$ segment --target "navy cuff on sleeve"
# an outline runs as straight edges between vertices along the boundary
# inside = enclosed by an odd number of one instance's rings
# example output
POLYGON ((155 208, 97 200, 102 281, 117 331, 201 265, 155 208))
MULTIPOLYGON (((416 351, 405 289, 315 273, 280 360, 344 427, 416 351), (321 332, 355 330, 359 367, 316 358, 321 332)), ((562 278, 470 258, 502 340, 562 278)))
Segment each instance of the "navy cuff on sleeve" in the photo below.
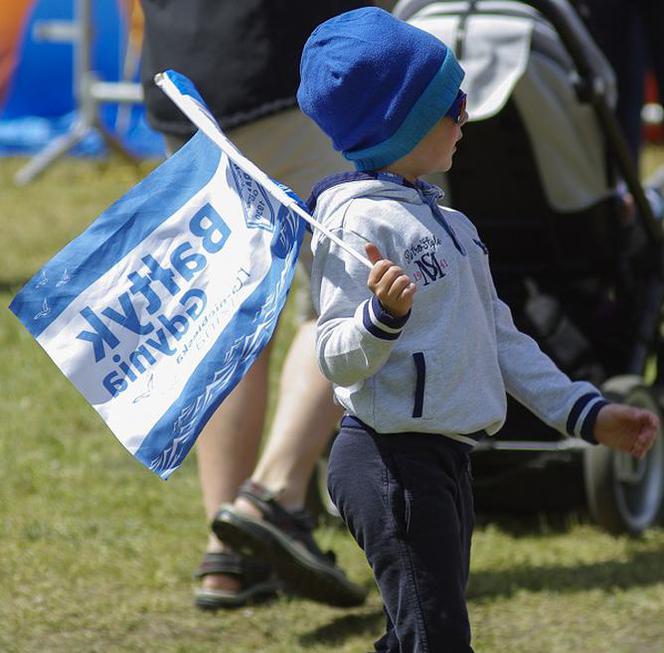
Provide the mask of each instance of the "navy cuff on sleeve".
POLYGON ((578 419, 586 406, 593 400, 600 398, 600 394, 597 392, 590 392, 581 396, 574 404, 569 414, 566 426, 567 433, 571 436, 575 436, 578 419))
POLYGON ((585 418, 580 432, 582 439, 592 444, 599 444, 594 435, 594 429, 598 413, 599 413, 600 409, 609 404, 609 401, 603 399, 596 402, 591 408, 585 418))
POLYGON ((369 333, 379 338, 387 340, 396 340, 400 334, 410 315, 410 311, 405 315, 401 317, 395 317, 386 311, 377 298, 374 295, 371 299, 365 302, 363 310, 363 324, 369 333))
POLYGON ((402 317, 396 317, 389 313, 383 306, 377 297, 373 296, 371 300, 372 307, 376 316, 382 323, 391 328, 400 329, 405 325, 410 315, 410 311, 402 317))

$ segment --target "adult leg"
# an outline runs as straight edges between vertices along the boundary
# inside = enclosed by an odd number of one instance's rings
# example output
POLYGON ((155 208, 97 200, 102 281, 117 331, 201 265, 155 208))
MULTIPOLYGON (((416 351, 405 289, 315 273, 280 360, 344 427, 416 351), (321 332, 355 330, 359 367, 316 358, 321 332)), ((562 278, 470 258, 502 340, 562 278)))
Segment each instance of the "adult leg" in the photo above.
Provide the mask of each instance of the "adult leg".
MULTIPOLYGON (((241 550, 269 560, 283 579, 295 589, 313 598, 321 598, 321 588, 325 589, 323 600, 339 605, 355 605, 364 601, 365 591, 350 583, 335 563, 333 555, 321 552, 311 535, 312 521, 301 511, 314 465, 327 444, 340 412, 333 403, 330 383, 322 376, 315 359, 313 310, 309 303, 306 313, 308 322, 300 326, 287 354, 282 375, 274 423, 259 463, 246 488, 233 506, 225 505, 219 510, 213 526, 216 533, 241 550), (283 546, 265 546, 265 540, 247 540, 245 530, 233 528, 239 522, 252 535, 258 530, 264 537, 273 538, 283 546), (296 581, 303 577, 307 588, 303 592, 296 581), (274 557, 278 549, 285 557, 274 557)), ((231 138, 258 166, 289 186, 302 196, 306 196, 314 183, 324 176, 348 166, 329 146, 321 132, 297 110, 283 112, 234 131, 231 138)), ((300 262, 310 259, 309 245, 305 243, 300 254, 300 262)), ((305 291, 308 297, 308 285, 304 279, 305 291)))
MULTIPOLYGON (((365 599, 365 590, 349 581, 335 563, 333 554, 320 551, 313 538, 311 519, 301 511, 313 468, 329 440, 341 410, 333 404, 331 385, 322 375, 315 359, 315 327, 310 299, 302 311, 308 320, 299 327, 284 364, 274 424, 257 468, 233 506, 222 506, 213 525, 216 532, 244 550, 269 559, 282 579, 295 591, 308 597, 337 605, 357 605, 365 599)), ((264 120, 251 128, 237 130, 237 143, 244 152, 251 152, 257 164, 291 187, 301 196, 306 196, 315 182, 326 175, 348 167, 313 123, 295 109, 264 120)), ((305 241, 300 253, 300 260, 305 268, 311 259, 309 243, 305 241)), ((299 289, 304 289, 308 299, 308 279, 303 279, 299 289)))
MULTIPOLYGON (((309 320, 301 324, 288 351, 283 365, 276 412, 268 440, 257 467, 253 470, 264 422, 267 398, 268 354, 265 350, 242 381, 211 419, 198 441, 198 467, 207 520, 212 520, 220 505, 233 503, 241 513, 261 519, 264 513, 259 504, 240 495, 236 501, 239 485, 248 477, 278 499, 279 505, 297 516, 302 511, 313 469, 329 441, 342 410, 334 403, 329 382, 321 373, 313 354, 315 343, 315 321, 309 320)), ((364 600, 365 592, 347 581, 332 559, 320 551, 311 537, 309 519, 304 517, 305 527, 285 536, 293 539, 293 546, 299 546, 302 539, 316 566, 323 563, 323 570, 335 587, 329 595, 331 601, 342 604, 356 605, 364 600)), ((208 574, 202 578, 202 590, 239 590, 240 582, 236 576, 225 574, 208 574)), ((228 550, 223 541, 212 531, 208 542, 207 553, 228 550)), ((261 550, 253 552, 263 559, 261 550)))
MULTIPOLYGON (((262 434, 267 403, 270 343, 263 350, 245 376, 213 415, 199 436, 196 445, 199 478, 206 521, 211 522, 219 505, 234 500, 242 482, 254 468, 262 434)), ((210 531, 203 561, 197 573, 202 583, 196 594, 196 604, 203 608, 231 606, 256 593, 270 593, 277 585, 269 580, 269 571, 266 566, 243 560, 210 531)), ((175 136, 164 135, 168 157, 183 146, 187 139, 175 136)))
MULTIPOLYGON (((257 467, 251 478, 274 493, 278 493, 280 504, 287 509, 296 510, 303 507, 310 478, 317 460, 327 444, 342 410, 334 404, 331 384, 321 373, 315 357, 315 314, 311 300, 308 280, 312 258, 309 235, 306 235, 300 254, 298 309, 301 322, 284 361, 274 422, 257 467)), ((332 150, 327 139, 312 121, 295 109, 261 121, 260 129, 237 130, 238 143, 243 150, 253 152, 257 164, 288 185, 302 197, 306 197, 315 183, 327 175, 348 168, 348 163, 332 150)), ((239 499, 238 506, 252 512, 252 506, 239 499)))
MULTIPOLYGON (((315 344, 315 321, 309 320, 300 326, 288 351, 282 370, 276 413, 265 448, 251 479, 279 496, 279 502, 285 509, 298 510, 303 508, 310 478, 317 461, 328 443, 333 429, 341 414, 341 408, 334 404, 330 384, 320 371, 313 355, 315 344)), ((236 505, 250 512, 255 511, 254 506, 240 497, 236 505)))
MULTIPOLYGON (((214 414, 198 438, 196 447, 199 476, 206 519, 211 522, 220 504, 234 501, 240 484, 251 474, 254 467, 264 424, 265 409, 267 404, 267 389, 270 346, 267 346, 242 380, 214 414)), ((202 580, 203 589, 239 590, 240 582, 236 575, 220 574, 208 574, 202 580)), ((221 552, 228 549, 211 531, 207 546, 207 553, 221 552)))
POLYGON ((213 523, 213 529, 224 539, 241 551, 269 561, 289 589, 308 598, 340 607, 349 607, 361 604, 366 599, 366 590, 348 580, 336 563, 333 553, 321 551, 312 536, 313 522, 303 509, 308 484, 314 465, 327 444, 340 411, 333 403, 330 386, 319 370, 312 354, 315 334, 315 324, 310 321, 300 327, 283 368, 278 409, 266 448, 250 481, 242 487, 234 505, 222 505, 213 523))
MULTIPOLYGON (((219 505, 234 499, 242 482, 254 467, 263 428, 267 397, 269 353, 270 345, 268 345, 239 384, 215 413, 200 436, 196 446, 199 476, 207 522, 211 521, 219 505)), ((235 607, 250 600, 274 595, 281 586, 270 565, 264 560, 236 552, 211 531, 202 563, 196 574, 202 581, 195 594, 195 603, 199 608, 212 609, 235 607)))
MULTIPOLYGON (((222 503, 234 500, 241 483, 254 469, 264 424, 265 410, 267 402, 269 357, 271 348, 269 343, 264 349, 245 376, 213 415, 199 436, 196 445, 198 470, 203 502, 207 523, 211 522, 218 507, 222 503)), ((206 548, 206 554, 197 574, 201 579, 201 586, 196 595, 196 603, 201 607, 221 607, 226 603, 232 605, 239 592, 246 587, 246 580, 243 576, 243 562, 231 554, 231 550, 210 531, 206 548)), ((171 155, 183 146, 187 139, 179 136, 164 135, 167 155, 171 155)), ((252 568, 251 574, 256 575, 259 584, 267 574, 265 570, 252 568)))

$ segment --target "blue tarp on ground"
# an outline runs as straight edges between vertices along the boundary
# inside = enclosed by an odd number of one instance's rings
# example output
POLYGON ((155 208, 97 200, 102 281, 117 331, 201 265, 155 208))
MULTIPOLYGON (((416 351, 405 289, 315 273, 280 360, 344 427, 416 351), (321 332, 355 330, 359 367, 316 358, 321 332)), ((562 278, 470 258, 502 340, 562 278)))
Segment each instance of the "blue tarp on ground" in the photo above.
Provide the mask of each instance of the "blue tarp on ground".
MULTIPOLYGON (((50 42, 39 38, 38 26, 46 21, 70 21, 74 14, 74 0, 15 0, 0 7, 0 38, 5 45, 0 45, 0 154, 31 154, 37 152, 57 136, 67 132, 76 118, 76 103, 74 97, 73 62, 74 46, 67 42, 50 42)), ((92 68, 103 81, 116 81, 128 75, 131 80, 138 80, 138 57, 136 43, 136 22, 131 14, 138 9, 136 0, 94 0, 91 4, 94 35, 91 56, 92 68)), ((101 123, 133 153, 139 156, 158 156, 164 153, 160 137, 146 124, 143 106, 107 104, 100 107, 101 123)), ((99 133, 92 132, 72 152, 76 154, 100 154, 106 150, 99 133)))

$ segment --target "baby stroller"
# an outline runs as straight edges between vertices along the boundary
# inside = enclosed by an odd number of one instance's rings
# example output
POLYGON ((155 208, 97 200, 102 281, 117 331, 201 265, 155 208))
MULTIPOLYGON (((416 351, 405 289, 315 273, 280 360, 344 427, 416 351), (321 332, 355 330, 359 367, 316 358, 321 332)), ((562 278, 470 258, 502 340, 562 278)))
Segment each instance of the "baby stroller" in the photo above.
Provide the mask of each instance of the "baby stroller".
MULTIPOLYGON (((472 0, 454 1, 400 0, 393 13, 436 36, 453 48, 467 74, 462 87, 468 94, 469 119, 451 171, 445 180, 435 179, 449 193, 446 202, 470 215, 488 246, 498 292, 511 307, 518 327, 533 336, 568 376, 592 380, 610 397, 662 413, 664 354, 661 327, 664 275, 661 224, 650 200, 662 200, 655 190, 642 186, 611 108, 615 97, 613 73, 567 0, 472 0)), ((585 495, 593 518, 611 532, 639 533, 661 518, 664 492, 664 442, 661 438, 643 461, 573 439, 564 439, 519 404, 510 401, 507 424, 498 435, 483 442, 473 457, 478 506, 498 508, 509 497, 517 504, 527 494, 539 508, 555 507, 585 495), (552 492, 536 485, 553 468, 557 486, 552 492), (530 475, 528 493, 523 493, 523 474, 530 475)))

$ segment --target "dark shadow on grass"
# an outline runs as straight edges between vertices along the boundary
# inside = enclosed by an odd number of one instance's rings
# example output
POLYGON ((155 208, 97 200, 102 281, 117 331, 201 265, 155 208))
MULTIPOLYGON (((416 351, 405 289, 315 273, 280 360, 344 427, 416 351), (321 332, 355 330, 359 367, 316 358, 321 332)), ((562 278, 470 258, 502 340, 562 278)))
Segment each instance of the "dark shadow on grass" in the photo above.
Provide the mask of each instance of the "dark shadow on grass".
POLYGON ((566 534, 580 524, 592 523, 586 510, 582 509, 577 510, 541 511, 481 511, 476 514, 476 528, 484 527, 490 525, 495 525, 502 531, 516 537, 526 536, 530 537, 537 536, 546 537, 552 534, 566 534))
POLYGON ((509 597, 521 589, 533 592, 546 591, 569 593, 594 589, 609 590, 651 585, 664 582, 664 551, 649 550, 634 553, 629 560, 567 566, 548 566, 544 567, 526 566, 500 571, 483 571, 471 573, 470 585, 468 593, 468 599, 479 601, 492 600, 496 597, 509 597))
POLYGON ((369 638, 378 638, 384 625, 384 616, 382 610, 357 614, 348 614, 341 616, 326 624, 300 636, 300 643, 304 646, 318 644, 324 644, 334 646, 343 644, 349 638, 360 635, 365 635, 369 638))
POLYGON ((0 292, 14 294, 27 283, 29 279, 0 279, 0 292))

